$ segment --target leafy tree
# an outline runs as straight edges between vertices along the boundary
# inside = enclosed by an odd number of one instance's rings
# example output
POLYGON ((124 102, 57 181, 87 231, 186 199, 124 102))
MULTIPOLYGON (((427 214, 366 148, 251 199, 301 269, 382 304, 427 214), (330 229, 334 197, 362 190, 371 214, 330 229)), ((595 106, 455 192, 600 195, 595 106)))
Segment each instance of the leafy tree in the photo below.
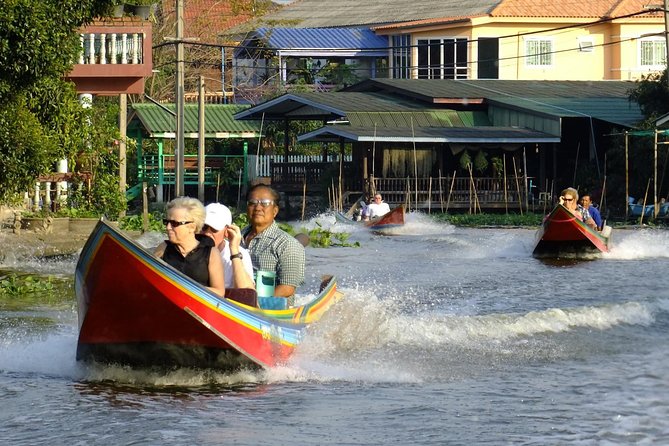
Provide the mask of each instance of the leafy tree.
POLYGON ((56 161, 72 154, 86 143, 82 118, 84 113, 77 101, 75 89, 61 78, 70 71, 79 51, 79 40, 78 29, 110 11, 113 0, 5 0, 0 11, 0 172, 0 201, 9 201, 19 192, 28 188, 36 176, 51 169, 56 161))
POLYGON ((634 89, 630 90, 629 95, 630 100, 636 101, 640 106, 645 118, 645 127, 649 128, 653 126, 653 121, 657 118, 669 112, 669 96, 668 77, 667 70, 660 73, 654 73, 647 76, 643 76, 641 80, 637 81, 634 89))

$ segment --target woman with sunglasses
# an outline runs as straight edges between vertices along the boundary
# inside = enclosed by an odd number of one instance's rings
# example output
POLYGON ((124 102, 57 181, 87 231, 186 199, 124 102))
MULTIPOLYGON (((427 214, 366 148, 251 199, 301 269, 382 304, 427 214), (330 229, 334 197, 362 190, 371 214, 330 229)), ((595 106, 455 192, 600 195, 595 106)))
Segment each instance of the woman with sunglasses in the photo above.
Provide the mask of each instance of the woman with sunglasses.
POLYGON ((559 200, 559 204, 563 206, 575 216, 592 228, 597 230, 597 225, 592 218, 588 210, 578 204, 578 193, 576 189, 572 188, 567 188, 562 191, 559 200))
POLYGON ((225 285, 223 264, 219 252, 214 247, 213 241, 209 237, 198 235, 203 227, 206 213, 203 205, 199 200, 189 197, 178 197, 169 202, 166 207, 166 213, 167 217, 164 221, 168 238, 155 250, 154 254, 170 265, 211 290, 220 296, 225 296, 225 285))

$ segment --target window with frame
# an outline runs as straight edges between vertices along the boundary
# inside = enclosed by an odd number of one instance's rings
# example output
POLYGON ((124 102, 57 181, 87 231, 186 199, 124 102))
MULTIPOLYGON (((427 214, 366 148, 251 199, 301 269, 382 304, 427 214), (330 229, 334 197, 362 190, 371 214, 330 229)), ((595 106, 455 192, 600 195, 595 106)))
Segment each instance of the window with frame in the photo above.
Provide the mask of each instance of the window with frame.
POLYGON ((466 38, 446 38, 442 39, 422 39, 417 41, 418 79, 468 79, 468 57, 467 53, 468 47, 466 38))
POLYGON ((579 48, 579 52, 594 52, 594 40, 591 38, 580 38, 578 42, 579 48))
POLYGON ((396 79, 411 79, 411 35, 394 35, 392 38, 392 59, 393 63, 392 70, 392 77, 396 79))
POLYGON ((543 38, 527 38, 525 41, 526 66, 535 67, 547 67, 553 65, 553 42, 551 39, 543 38))
POLYGON ((666 64, 666 42, 664 38, 646 38, 640 40, 640 64, 642 67, 653 68, 663 68, 666 64))

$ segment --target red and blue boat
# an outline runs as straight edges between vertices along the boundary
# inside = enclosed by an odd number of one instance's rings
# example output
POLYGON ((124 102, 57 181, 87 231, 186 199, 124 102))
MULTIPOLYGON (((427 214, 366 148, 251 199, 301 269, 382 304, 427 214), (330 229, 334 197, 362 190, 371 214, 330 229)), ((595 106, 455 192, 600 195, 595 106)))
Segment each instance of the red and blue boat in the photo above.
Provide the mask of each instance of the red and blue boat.
POLYGON ((78 305, 79 333, 76 360, 139 366, 179 366, 233 369, 246 366, 268 368, 286 363, 304 336, 309 325, 319 319, 343 295, 337 290, 335 277, 325 279, 317 296, 305 305, 282 310, 266 310, 255 307, 255 290, 230 291, 229 298, 220 297, 163 262, 104 221, 100 221, 92 232, 81 252, 75 275, 75 289, 78 305))
POLYGON ((565 207, 558 204, 544 220, 542 226, 537 232, 533 256, 539 258, 590 258, 609 251, 610 243, 610 227, 606 226, 601 232, 592 228, 576 217, 565 207))

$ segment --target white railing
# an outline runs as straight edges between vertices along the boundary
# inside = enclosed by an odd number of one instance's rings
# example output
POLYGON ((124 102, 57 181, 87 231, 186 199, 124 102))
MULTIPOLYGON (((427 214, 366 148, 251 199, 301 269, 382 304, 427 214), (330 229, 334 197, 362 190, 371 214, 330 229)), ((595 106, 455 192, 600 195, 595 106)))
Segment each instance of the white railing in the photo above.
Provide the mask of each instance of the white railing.
POLYGON ((78 64, 138 64, 143 63, 143 33, 100 33, 98 34, 80 34, 80 41, 81 49, 78 64))
MULTIPOLYGON (((284 155, 262 155, 258 156, 254 155, 248 155, 248 166, 249 180, 252 180, 258 177, 267 177, 271 176, 270 169, 270 162, 284 162, 284 155)), ((323 162, 323 159, 322 155, 289 155, 287 161, 291 163, 323 162)), ((326 162, 335 162, 339 161, 339 154, 334 155, 330 154, 326 157, 326 162)), ((346 162, 352 161, 352 155, 345 155, 344 160, 346 162)))

